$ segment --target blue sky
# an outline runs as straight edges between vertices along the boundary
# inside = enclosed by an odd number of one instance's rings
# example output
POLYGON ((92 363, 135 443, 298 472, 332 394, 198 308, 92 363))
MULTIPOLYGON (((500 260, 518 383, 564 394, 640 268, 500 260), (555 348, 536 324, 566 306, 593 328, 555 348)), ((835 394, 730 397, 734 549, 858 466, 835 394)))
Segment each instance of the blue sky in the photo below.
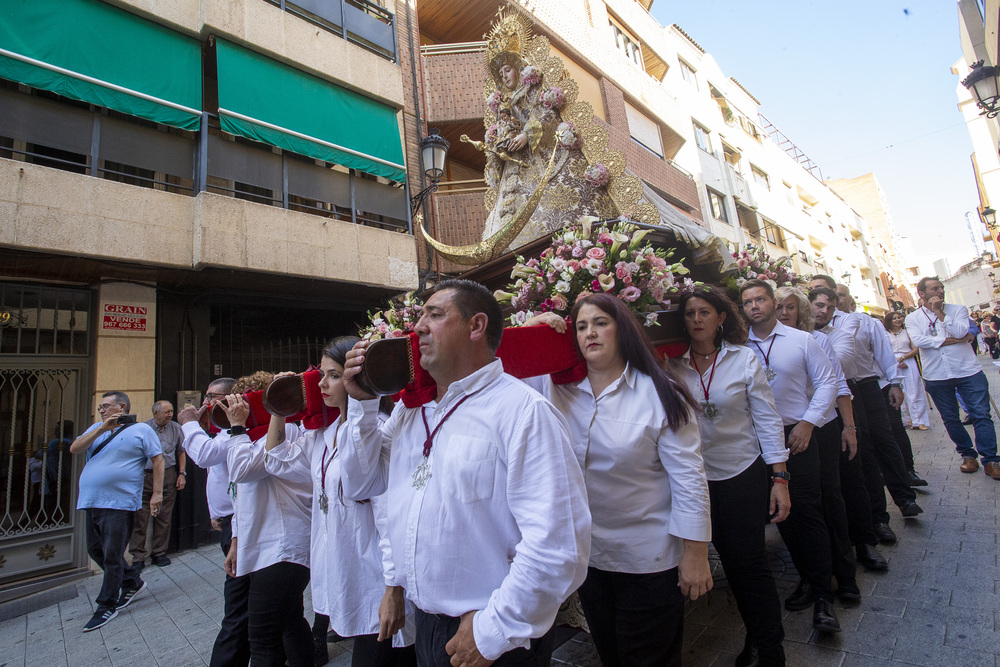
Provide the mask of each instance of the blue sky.
POLYGON ((931 260, 946 256, 953 271, 976 254, 965 225, 964 214, 979 205, 970 158, 972 147, 954 92, 959 78, 951 74, 950 67, 961 55, 957 4, 952 0, 843 0, 839 2, 772 0, 760 4, 743 0, 703 0, 683 2, 655 0, 651 12, 662 25, 678 24, 714 57, 724 73, 739 80, 761 103, 760 111, 820 166, 826 179, 851 177, 874 171, 884 189, 899 235, 911 237, 914 250, 931 260))

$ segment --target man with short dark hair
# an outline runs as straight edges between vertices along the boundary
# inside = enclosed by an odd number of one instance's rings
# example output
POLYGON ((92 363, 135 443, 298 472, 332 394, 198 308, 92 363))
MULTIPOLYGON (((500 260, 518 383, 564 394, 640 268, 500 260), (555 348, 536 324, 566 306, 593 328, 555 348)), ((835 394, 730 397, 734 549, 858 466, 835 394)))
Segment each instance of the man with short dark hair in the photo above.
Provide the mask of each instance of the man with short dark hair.
POLYGON ((568 428, 562 416, 541 395, 505 373, 495 354, 503 327, 501 309, 487 289, 470 281, 448 280, 438 284, 424 306, 415 330, 419 340, 420 364, 436 382, 436 397, 421 407, 400 405, 380 428, 377 401, 362 391, 355 381, 366 355, 363 342, 348 353, 342 383, 350 396, 347 423, 340 447, 345 497, 358 501, 386 491, 389 535, 396 580, 416 606, 416 649, 421 666, 547 665, 553 646, 552 624, 560 604, 584 581, 589 561, 591 520, 582 473, 569 441, 568 428))
POLYGON ((97 609, 84 628, 85 633, 104 626, 118 614, 118 610, 127 606, 146 585, 139 576, 139 569, 126 563, 124 556, 132 532, 135 512, 140 508, 145 464, 151 459, 153 466, 153 487, 150 502, 151 512, 154 517, 158 514, 162 503, 163 461, 159 439, 150 427, 143 423, 119 424, 119 418, 130 410, 129 397, 122 391, 110 391, 103 394, 98 410, 103 420, 94 424, 70 445, 71 454, 87 452, 87 461, 79 480, 78 509, 86 510, 86 537, 89 556, 105 571, 102 586, 96 599, 97 609))
POLYGON ((182 445, 185 436, 179 424, 173 420, 174 406, 167 400, 156 401, 152 407, 153 418, 145 422, 159 437, 164 460, 163 501, 158 515, 152 518, 153 527, 151 548, 147 550, 147 532, 151 519, 149 500, 152 494, 153 475, 152 462, 147 462, 145 473, 142 506, 136 513, 135 524, 129 547, 132 558, 132 565, 140 569, 144 567, 147 554, 152 554, 151 563, 162 568, 171 563, 166 554, 170 536, 172 512, 177 492, 186 487, 186 457, 182 445))
MULTIPOLYGON (((207 470, 206 494, 212 527, 222 532, 220 544, 224 557, 228 556, 232 541, 232 522, 234 511, 229 482, 228 447, 231 434, 226 430, 212 437, 201 428, 199 420, 203 413, 211 410, 219 400, 232 393, 236 380, 227 376, 213 381, 208 385, 201 409, 188 405, 177 416, 185 438, 182 446, 194 463, 207 470)), ((248 629, 249 576, 234 577, 227 573, 224 586, 224 617, 212 651, 209 667, 245 667, 251 661, 248 629)))
POLYGON ((919 349, 925 387, 937 408, 948 433, 963 461, 960 470, 964 473, 972 473, 979 469, 979 457, 982 457, 985 473, 993 479, 1000 479, 1000 470, 995 427, 990 414, 989 384, 981 365, 968 344, 970 338, 968 309, 963 306, 944 303, 945 290, 942 282, 936 277, 922 277, 916 288, 925 305, 905 318, 905 326, 913 345, 919 349), (975 446, 959 418, 956 390, 963 401, 974 425, 975 446))
POLYGON ((813 430, 824 422, 836 399, 838 390, 831 362, 817 341, 807 333, 784 325, 777 320, 777 305, 771 284, 756 279, 745 282, 739 289, 743 315, 751 326, 746 345, 755 353, 765 369, 765 375, 774 393, 777 410, 783 421, 789 456, 786 466, 791 477, 788 485, 792 508, 788 518, 777 526, 801 577, 799 586, 785 601, 785 608, 795 612, 814 606, 813 627, 821 632, 840 632, 841 628, 833 607, 831 542, 823 506, 819 447, 813 430))

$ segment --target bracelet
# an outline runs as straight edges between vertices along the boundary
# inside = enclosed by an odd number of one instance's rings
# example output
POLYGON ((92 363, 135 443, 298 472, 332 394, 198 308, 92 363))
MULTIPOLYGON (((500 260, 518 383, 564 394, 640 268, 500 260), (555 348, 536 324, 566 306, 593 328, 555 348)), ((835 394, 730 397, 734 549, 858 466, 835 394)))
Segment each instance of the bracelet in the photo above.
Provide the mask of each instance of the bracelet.
POLYGON ((849 429, 857 431, 858 429, 859 428, 855 425, 848 425, 844 426, 844 430, 849 429))
POLYGON ((772 480, 773 483, 783 484, 787 486, 790 482, 788 480, 780 477, 773 477, 772 480))
POLYGON ((187 476, 187 473, 184 471, 182 471, 178 474, 182 475, 187 476))

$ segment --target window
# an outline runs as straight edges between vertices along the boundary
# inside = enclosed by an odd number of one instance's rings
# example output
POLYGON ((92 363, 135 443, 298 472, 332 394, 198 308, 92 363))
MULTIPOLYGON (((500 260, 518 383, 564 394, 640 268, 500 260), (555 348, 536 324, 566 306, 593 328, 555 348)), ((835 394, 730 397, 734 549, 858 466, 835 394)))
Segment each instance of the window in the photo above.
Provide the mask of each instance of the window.
POLYGON ((709 153, 713 153, 710 137, 710 131, 696 122, 693 122, 693 126, 695 135, 696 143, 699 148, 709 153))
POLYGON ((683 80, 692 86, 697 90, 698 86, 696 71, 693 67, 683 60, 679 59, 680 68, 683 80))
POLYGON ((763 218, 766 239, 774 245, 782 249, 787 249, 783 230, 773 221, 767 218, 763 218))
POLYGON ((741 155, 739 151, 723 141, 722 148, 725 160, 736 168, 736 172, 740 172, 740 167, 741 155))
POLYGON ((711 190, 708 190, 709 201, 713 218, 714 218, 730 225, 726 205, 725 196, 711 190))
POLYGON ((658 124, 626 101, 625 105, 630 134, 633 140, 660 158, 664 156, 660 128, 658 124))
POLYGON ((799 251, 799 257, 802 262, 806 264, 810 264, 810 261, 808 255, 803 251, 799 251))
POLYGON ((753 175, 755 181, 766 189, 770 190, 769 178, 766 172, 754 165, 751 165, 751 168, 753 175))
POLYGON ((639 40, 629 33, 615 21, 609 17, 609 22, 615 42, 617 48, 631 61, 644 70, 643 58, 639 40))

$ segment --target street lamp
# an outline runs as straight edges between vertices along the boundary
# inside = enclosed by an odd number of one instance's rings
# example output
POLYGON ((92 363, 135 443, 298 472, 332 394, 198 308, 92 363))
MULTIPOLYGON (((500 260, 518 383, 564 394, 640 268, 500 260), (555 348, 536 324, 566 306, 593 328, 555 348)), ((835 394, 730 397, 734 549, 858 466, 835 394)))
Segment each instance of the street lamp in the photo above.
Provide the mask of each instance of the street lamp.
POLYGON ((996 211, 990 207, 986 207, 980 211, 980 215, 983 222, 991 231, 996 227, 996 211))
POLYGON ((411 215, 415 215, 418 210, 430 193, 436 191, 439 183, 444 174, 447 154, 450 144, 445 138, 440 136, 438 128, 431 128, 428 135, 420 141, 421 158, 424 174, 431 181, 430 185, 411 198, 411 215))
POLYGON ((976 98, 977 106, 982 109, 981 115, 986 115, 989 119, 997 116, 1000 111, 997 104, 1000 99, 1000 84, 998 84, 998 75, 1000 75, 1000 68, 983 64, 983 59, 972 64, 970 74, 961 82, 976 98))

